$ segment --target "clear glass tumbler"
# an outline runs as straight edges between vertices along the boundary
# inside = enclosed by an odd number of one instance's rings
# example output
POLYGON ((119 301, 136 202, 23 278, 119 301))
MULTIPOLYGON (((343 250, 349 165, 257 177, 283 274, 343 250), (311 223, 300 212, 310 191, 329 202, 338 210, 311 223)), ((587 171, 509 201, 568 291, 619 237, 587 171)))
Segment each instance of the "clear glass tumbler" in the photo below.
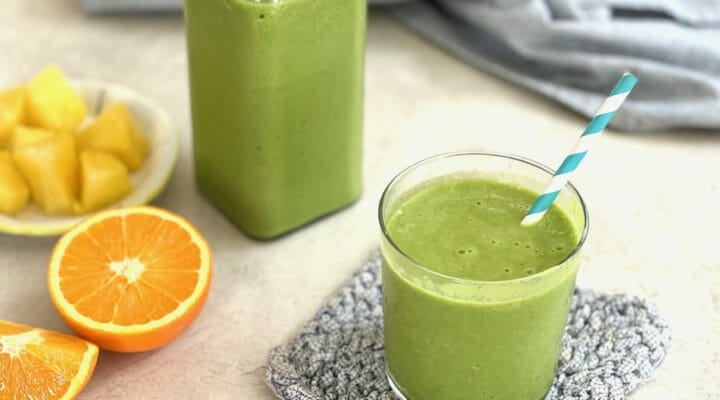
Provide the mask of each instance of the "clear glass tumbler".
POLYGON ((484 400, 540 400, 547 393, 555 375, 559 350, 580 262, 580 252, 588 231, 588 214, 581 196, 571 184, 566 185, 555 203, 568 215, 579 241, 576 246, 562 262, 537 274, 506 281, 476 281, 440 274, 414 260, 395 244, 386 227, 386 221, 418 186, 441 177, 474 176, 508 182, 540 192, 552 176, 552 170, 538 163, 518 156, 477 152, 445 154, 427 159, 409 167, 393 179, 387 187, 380 202, 379 215, 382 237, 385 356, 388 378, 397 395, 410 400, 484 400))

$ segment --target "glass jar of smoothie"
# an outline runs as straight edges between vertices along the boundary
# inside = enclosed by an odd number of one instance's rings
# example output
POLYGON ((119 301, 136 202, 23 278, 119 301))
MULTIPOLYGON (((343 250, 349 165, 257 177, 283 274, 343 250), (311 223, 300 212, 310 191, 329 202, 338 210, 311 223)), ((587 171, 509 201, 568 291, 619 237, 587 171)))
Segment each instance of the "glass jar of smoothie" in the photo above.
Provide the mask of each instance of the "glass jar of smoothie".
POLYGON ((361 166, 364 51, 366 20, 366 0, 184 0, 192 112, 195 171, 200 190, 236 224, 253 237, 270 238, 283 234, 353 202, 361 192, 361 166))
POLYGON ((552 170, 532 161, 516 156, 485 153, 457 153, 433 157, 412 166, 401 173, 388 185, 381 200, 379 214, 382 231, 384 332, 387 374, 394 391, 402 398, 414 400, 541 400, 548 391, 555 375, 559 351, 580 261, 580 251, 587 234, 588 216, 583 200, 573 186, 568 184, 543 219, 535 225, 525 227, 520 224, 527 210, 552 176, 552 170))

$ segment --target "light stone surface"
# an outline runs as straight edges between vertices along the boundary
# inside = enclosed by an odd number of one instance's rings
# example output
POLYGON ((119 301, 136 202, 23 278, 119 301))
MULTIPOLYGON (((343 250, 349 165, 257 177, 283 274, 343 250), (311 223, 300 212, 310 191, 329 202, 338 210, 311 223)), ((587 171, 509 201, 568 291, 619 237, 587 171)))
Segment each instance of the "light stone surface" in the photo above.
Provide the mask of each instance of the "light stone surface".
MULTIPOLYGON (((274 397, 264 383, 266 353, 272 346, 287 341, 378 245, 376 206, 382 188, 396 172, 413 161, 438 152, 480 148, 520 154, 556 166, 582 130, 585 120, 542 98, 463 64, 412 35, 379 12, 371 13, 368 36, 365 159, 365 193, 360 201, 348 209, 274 242, 262 243, 245 238, 195 190, 192 173, 186 64, 181 16, 85 17, 74 0, 4 0, 0 17, 0 86, 21 81, 50 61, 59 63, 71 76, 107 80, 135 88, 164 105, 181 130, 183 138, 182 158, 173 181, 157 204, 184 215, 205 234, 214 251, 215 275, 209 302, 196 323, 177 341, 159 350, 135 356, 102 352, 95 374, 81 399, 231 399, 268 400, 274 397)), ((631 398, 638 400, 720 400, 720 132, 677 132, 657 134, 607 133, 595 146, 573 180, 586 199, 591 213, 591 234, 585 250, 579 285, 609 292, 631 292, 654 300, 674 326, 675 342, 655 378, 640 387, 631 398)), ((54 310, 46 291, 45 270, 55 239, 0 236, 0 318, 63 331, 69 331, 54 310)))

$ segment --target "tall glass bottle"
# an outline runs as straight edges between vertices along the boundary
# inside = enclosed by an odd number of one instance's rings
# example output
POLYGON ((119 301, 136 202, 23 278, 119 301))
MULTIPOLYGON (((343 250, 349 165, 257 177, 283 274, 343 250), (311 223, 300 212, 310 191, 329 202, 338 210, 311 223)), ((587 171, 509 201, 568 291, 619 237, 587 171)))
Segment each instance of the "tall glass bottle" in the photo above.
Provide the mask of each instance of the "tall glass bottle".
POLYGON ((360 195, 362 140, 364 52, 366 20, 366 0, 185 0, 185 15, 189 63, 196 179, 201 190, 216 206, 249 235, 258 238, 270 238, 283 234, 353 202, 360 195))

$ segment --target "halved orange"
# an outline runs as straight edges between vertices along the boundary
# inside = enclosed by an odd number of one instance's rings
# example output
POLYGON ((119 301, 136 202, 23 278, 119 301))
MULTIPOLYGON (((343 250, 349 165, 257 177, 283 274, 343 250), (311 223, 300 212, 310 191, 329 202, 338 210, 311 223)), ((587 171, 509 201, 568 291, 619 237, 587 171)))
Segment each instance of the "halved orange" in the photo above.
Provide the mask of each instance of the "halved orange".
POLYGON ((198 316, 207 298, 212 273, 210 249, 204 238, 188 221, 172 213, 158 208, 144 206, 105 211, 85 220, 63 236, 56 245, 49 265, 48 284, 52 300, 62 317, 78 335, 95 343, 102 348, 119 352, 135 352, 155 349, 178 337, 198 316))
POLYGON ((0 320, 0 399, 74 399, 85 386, 92 375, 98 356, 98 347, 81 339, 56 332, 33 328, 29 326, 0 320))

